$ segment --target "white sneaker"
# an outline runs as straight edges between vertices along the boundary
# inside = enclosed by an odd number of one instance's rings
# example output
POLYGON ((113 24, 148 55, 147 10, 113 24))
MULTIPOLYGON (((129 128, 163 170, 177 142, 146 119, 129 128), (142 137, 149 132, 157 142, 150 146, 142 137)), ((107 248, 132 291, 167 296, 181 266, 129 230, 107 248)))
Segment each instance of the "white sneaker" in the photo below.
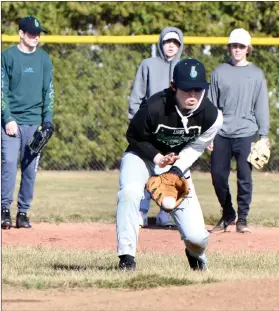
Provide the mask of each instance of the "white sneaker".
POLYGON ((148 227, 148 218, 147 214, 142 212, 143 211, 140 211, 140 215, 139 219, 140 217, 139 225, 141 228, 145 228, 148 227))

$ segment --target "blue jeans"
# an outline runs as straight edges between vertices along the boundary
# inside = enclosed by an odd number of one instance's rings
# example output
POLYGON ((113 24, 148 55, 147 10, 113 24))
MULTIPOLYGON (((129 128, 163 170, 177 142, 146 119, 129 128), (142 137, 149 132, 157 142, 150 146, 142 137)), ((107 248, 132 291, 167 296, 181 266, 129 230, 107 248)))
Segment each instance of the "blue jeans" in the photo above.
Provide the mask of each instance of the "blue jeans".
MULTIPOLYGON (((133 152, 128 152, 123 154, 120 169, 120 189, 118 193, 118 197, 116 217, 117 243, 118 243, 117 251, 119 256, 128 254, 135 257, 138 240, 140 216, 140 202, 144 195, 144 188, 147 180, 153 173, 160 174, 170 169, 170 165, 163 169, 158 167, 152 162, 143 160, 133 152)), ((189 170, 185 174, 190 185, 191 192, 186 199, 181 203, 177 209, 170 213, 174 220, 180 233, 181 237, 185 244, 190 254, 194 257, 199 259, 206 264, 206 259, 205 252, 208 242, 208 233, 205 227, 202 211, 195 191, 189 170)))
POLYGON ((3 126, 1 129, 1 202, 1 209, 9 209, 13 201, 13 196, 15 188, 17 170, 18 154, 20 152, 21 180, 18 196, 18 211, 26 213, 29 209, 33 196, 36 173, 38 165, 40 154, 35 154, 31 155, 27 146, 28 141, 31 139, 38 126, 39 125, 18 125, 18 136, 11 136, 7 135, 3 126))

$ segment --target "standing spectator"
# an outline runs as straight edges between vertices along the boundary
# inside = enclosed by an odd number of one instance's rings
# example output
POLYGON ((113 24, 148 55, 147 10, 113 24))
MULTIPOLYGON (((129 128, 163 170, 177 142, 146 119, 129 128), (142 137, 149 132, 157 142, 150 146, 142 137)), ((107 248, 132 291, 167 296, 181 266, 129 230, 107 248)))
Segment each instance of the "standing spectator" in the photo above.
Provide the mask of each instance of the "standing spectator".
MULTIPOLYGON (((132 119, 138 110, 143 100, 146 100, 154 94, 164 89, 169 88, 173 73, 173 68, 180 59, 183 49, 183 35, 180 29, 173 27, 167 27, 162 30, 157 45, 157 56, 146 59, 142 61, 137 71, 131 95, 129 99, 129 120, 132 119)), ((145 197, 141 202, 140 210, 142 217, 142 226, 147 227, 148 225, 148 219, 147 214, 150 207, 150 196, 145 190, 145 197)), ((169 214, 164 211, 160 211, 157 216, 156 223, 159 226, 166 227, 173 226, 173 223, 169 214)))
POLYGON ((2 123, 1 132, 1 155, 2 159, 1 164, 1 227, 8 230, 12 225, 10 209, 14 194, 16 178, 18 153, 20 152, 21 179, 17 202, 18 212, 16 218, 16 228, 32 228, 31 223, 27 215, 33 196, 36 173, 40 154, 31 154, 27 144, 40 124, 43 129, 52 128, 54 97, 54 92, 52 78, 52 63, 49 55, 37 46, 40 40, 40 33, 45 31, 40 25, 39 21, 35 17, 29 16, 22 19, 19 23, 19 32, 20 40, 19 44, 6 49, 2 54, 2 102, 1 119, 2 123))
POLYGON ((267 86, 263 71, 255 65, 247 60, 253 49, 251 45, 251 36, 245 29, 236 29, 231 32, 228 42, 228 49, 232 59, 227 63, 221 65, 215 69, 211 76, 211 81, 209 93, 209 97, 214 104, 223 111, 224 120, 223 125, 216 136, 211 147, 212 152, 211 157, 211 172, 213 185, 218 199, 222 209, 222 216, 220 220, 212 230, 212 232, 224 231, 230 224, 234 224, 237 218, 236 227, 236 231, 243 233, 252 231, 247 227, 247 218, 250 208, 252 196, 252 178, 251 174, 252 168, 251 164, 247 162, 247 158, 251 150, 251 143, 256 141, 259 134, 260 138, 265 140, 268 147, 270 146, 268 137, 269 129, 269 110, 267 86), (237 167, 237 194, 238 214, 233 207, 228 181, 231 168, 231 160, 233 156, 235 158, 237 167))

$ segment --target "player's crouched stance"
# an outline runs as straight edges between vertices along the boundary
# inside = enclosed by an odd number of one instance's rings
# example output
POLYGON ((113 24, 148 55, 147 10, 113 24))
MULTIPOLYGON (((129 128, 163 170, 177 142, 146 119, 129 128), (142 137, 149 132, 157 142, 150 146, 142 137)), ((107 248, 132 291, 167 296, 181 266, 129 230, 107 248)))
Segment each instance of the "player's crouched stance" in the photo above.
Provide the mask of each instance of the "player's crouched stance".
POLYGON ((116 219, 117 238, 118 246, 117 252, 120 259, 119 268, 123 270, 132 270, 136 269, 135 257, 138 240, 140 216, 139 212, 140 202, 143 197, 146 184, 150 176, 157 175, 170 171, 178 178, 176 175, 185 177, 190 188, 190 192, 179 205, 170 212, 175 222, 186 247, 186 253, 190 267, 194 270, 207 270, 207 262, 205 252, 208 242, 208 233, 205 227, 202 211, 190 175, 190 167, 202 154, 212 141, 222 125, 223 120, 221 112, 210 102, 206 95, 208 87, 204 65, 195 59, 184 59, 177 63, 174 69, 173 78, 171 82, 171 87, 155 94, 142 104, 140 109, 136 114, 130 124, 126 134, 129 145, 121 160, 120 175, 120 189, 118 196, 116 219))

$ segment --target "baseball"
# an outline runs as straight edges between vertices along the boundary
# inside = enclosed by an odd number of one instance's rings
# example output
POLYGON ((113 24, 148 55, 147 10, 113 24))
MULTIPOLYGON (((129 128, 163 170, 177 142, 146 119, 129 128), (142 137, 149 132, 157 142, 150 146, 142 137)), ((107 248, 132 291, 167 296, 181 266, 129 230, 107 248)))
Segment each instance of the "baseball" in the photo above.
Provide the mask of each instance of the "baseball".
POLYGON ((165 210, 169 210, 169 211, 174 209, 176 204, 176 199, 174 197, 168 196, 164 198, 162 202, 162 206, 165 210))

